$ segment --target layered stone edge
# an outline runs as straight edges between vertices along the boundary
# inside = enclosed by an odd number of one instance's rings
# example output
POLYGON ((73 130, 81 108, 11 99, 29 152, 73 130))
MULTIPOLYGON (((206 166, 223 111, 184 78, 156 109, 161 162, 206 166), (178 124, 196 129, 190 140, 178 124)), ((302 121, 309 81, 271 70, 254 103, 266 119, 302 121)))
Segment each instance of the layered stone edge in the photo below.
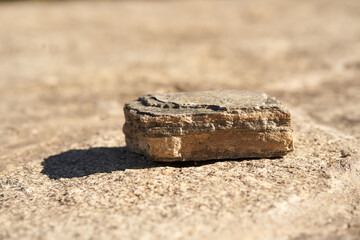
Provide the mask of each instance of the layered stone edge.
POLYGON ((270 105, 266 105, 234 110, 222 109, 206 109, 205 113, 201 111, 168 111, 158 110, 159 106, 146 106, 140 97, 139 99, 125 104, 124 111, 126 120, 123 129, 127 146, 131 151, 143 154, 154 161, 195 161, 231 158, 235 159, 246 158, 281 157, 294 150, 293 139, 293 130, 291 126, 291 114, 283 105, 272 99, 270 105))

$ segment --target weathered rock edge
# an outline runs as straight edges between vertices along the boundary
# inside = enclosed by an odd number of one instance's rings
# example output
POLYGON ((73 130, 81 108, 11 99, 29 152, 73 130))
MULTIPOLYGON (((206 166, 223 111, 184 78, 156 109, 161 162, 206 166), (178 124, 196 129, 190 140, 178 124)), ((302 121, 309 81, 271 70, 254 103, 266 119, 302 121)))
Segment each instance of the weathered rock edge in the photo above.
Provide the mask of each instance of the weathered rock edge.
POLYGON ((258 158, 267 157, 281 157, 293 150, 293 130, 291 126, 291 114, 284 105, 263 93, 255 93, 246 91, 228 90, 211 91, 184 93, 153 94, 140 97, 135 101, 125 103, 124 110, 126 121, 123 128, 128 150, 145 155, 154 161, 196 161, 216 159, 258 158))

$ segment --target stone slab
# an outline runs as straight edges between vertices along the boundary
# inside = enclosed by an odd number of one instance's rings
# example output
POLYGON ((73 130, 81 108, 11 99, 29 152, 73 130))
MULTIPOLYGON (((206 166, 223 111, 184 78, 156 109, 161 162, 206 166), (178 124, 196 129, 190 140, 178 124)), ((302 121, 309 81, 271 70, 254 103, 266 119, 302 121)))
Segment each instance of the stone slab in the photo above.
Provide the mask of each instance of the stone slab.
POLYGON ((146 95, 125 104, 124 109, 126 121, 123 128, 127 146, 131 151, 143 154, 155 161, 196 161, 216 159, 228 159, 274 157, 281 157, 293 150, 293 130, 291 126, 291 115, 287 108, 274 98, 270 97, 266 94, 235 90, 218 90, 215 91, 157 94, 146 95))

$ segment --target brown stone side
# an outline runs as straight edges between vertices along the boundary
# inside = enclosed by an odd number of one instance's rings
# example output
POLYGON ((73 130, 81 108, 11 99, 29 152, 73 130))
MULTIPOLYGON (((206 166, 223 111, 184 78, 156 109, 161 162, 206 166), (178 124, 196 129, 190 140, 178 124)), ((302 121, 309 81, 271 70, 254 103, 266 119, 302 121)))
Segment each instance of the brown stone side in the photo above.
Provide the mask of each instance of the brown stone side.
POLYGON ((144 154, 154 161, 196 161, 214 159, 231 159, 244 158, 279 157, 283 156, 294 149, 293 142, 293 130, 266 132, 241 132, 230 130, 209 134, 189 135, 177 137, 170 137, 154 138, 137 135, 137 138, 127 138, 127 146, 133 151, 144 154))

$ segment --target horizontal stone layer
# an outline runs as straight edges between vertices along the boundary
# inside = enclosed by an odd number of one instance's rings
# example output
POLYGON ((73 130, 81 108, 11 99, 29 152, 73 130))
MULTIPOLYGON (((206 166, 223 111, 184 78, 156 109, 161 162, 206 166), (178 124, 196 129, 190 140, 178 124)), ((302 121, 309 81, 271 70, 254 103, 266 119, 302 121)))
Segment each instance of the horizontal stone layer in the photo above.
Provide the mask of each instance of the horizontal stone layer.
POLYGON ((258 130, 260 131, 285 130, 290 127, 290 114, 279 111, 272 112, 268 109, 267 111, 248 113, 233 114, 223 113, 212 113, 205 115, 192 115, 188 114, 173 116, 155 116, 141 115, 135 111, 127 111, 126 118, 126 122, 124 128, 124 132, 129 132, 129 129, 140 131, 147 135, 150 135, 155 137, 166 136, 175 136, 196 133, 208 133, 220 130, 233 129, 238 129, 239 131, 258 130))
POLYGON ((266 157, 281 157, 293 150, 293 131, 255 132, 240 132, 233 130, 226 131, 209 134, 204 134, 188 135, 177 137, 160 137, 158 138, 137 136, 133 138, 127 138, 126 143, 130 150, 139 153, 144 154, 155 161, 185 161, 189 160, 196 161, 202 160, 221 159, 253 158, 266 157))

